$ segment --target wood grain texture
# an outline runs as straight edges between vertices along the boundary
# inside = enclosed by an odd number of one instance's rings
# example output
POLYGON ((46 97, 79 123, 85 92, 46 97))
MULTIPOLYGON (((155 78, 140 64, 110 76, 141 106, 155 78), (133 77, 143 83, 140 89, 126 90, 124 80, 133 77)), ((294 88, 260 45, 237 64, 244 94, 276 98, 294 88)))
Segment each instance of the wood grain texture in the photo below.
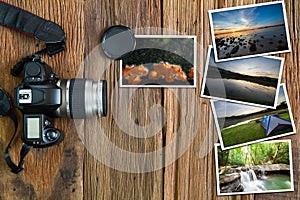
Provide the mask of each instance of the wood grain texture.
MULTIPOLYGON (((1 190, 0 195, 0 199, 64 199, 64 197, 68 197, 72 199, 81 199, 83 196, 83 184, 82 180, 83 172, 83 148, 71 120, 63 119, 56 120, 56 127, 66 132, 66 140, 58 146, 46 149, 32 149, 26 159, 24 166, 26 171, 18 176, 11 174, 2 155, 0 159, 0 186, 1 190)), ((45 60, 53 69, 57 74, 64 78, 71 78, 76 76, 78 67, 83 60, 84 45, 82 41, 84 40, 83 29, 83 22, 81 19, 83 15, 83 2, 63 1, 8 1, 12 4, 60 24, 66 32, 68 38, 67 43, 68 51, 62 53, 51 58, 44 56, 45 60)), ((22 77, 15 78, 10 75, 10 68, 22 58, 31 54, 43 48, 45 44, 36 40, 9 29, 2 26, 0 28, 2 45, 0 55, 1 87, 5 89, 12 96, 14 87, 21 83, 22 77)), ((13 126, 9 119, 1 119, 0 129, 1 152, 3 152, 12 134, 13 126)), ((22 122, 20 124, 18 135, 11 150, 13 160, 18 161, 22 142, 20 137, 22 122)), ((20 123, 22 118, 20 112, 18 112, 20 123)))
MULTIPOLYGON (((100 150, 93 150, 94 153, 85 152, 85 170, 84 183, 85 181, 84 195, 86 199, 142 199, 146 197, 149 199, 162 199, 163 195, 163 170, 158 170, 151 173, 142 174, 121 172, 108 167, 93 158, 100 150)), ((160 6, 160 2, 156 0, 142 1, 118 1, 99 1, 97 2, 89 1, 85 8, 85 17, 86 55, 90 55, 92 49, 99 45, 100 35, 109 26, 122 24, 135 29, 146 27, 159 27, 161 19, 160 6), (95 33, 90 30, 100 30, 95 33)), ((147 140, 134 138, 118 127, 118 122, 112 117, 112 110, 118 106, 122 107, 127 99, 120 99, 117 95, 114 99, 111 93, 128 95, 132 89, 123 88, 119 89, 119 71, 117 63, 103 60, 92 57, 85 68, 85 73, 88 78, 98 79, 100 67, 106 67, 106 72, 102 78, 107 79, 110 93, 109 96, 109 115, 100 122, 106 135, 113 144, 126 151, 139 153, 137 152, 154 151, 162 147, 163 140, 163 136, 161 131, 152 138, 147 140), (102 63, 107 61, 107 65, 102 63)), ((149 110, 153 104, 161 104, 162 94, 161 89, 139 89, 134 94, 132 98, 129 102, 128 111, 117 113, 127 120, 132 121, 146 127, 150 120, 148 114, 149 110)), ((94 142, 99 141, 97 135, 88 134, 96 131, 99 124, 86 121, 86 140, 91 141, 85 145, 102 147, 94 142)), ((103 154, 111 154, 114 159, 118 159, 112 149, 108 148, 103 154)), ((137 129, 132 129, 132 134, 138 134, 137 129)), ((129 162, 129 160, 124 160, 124 162, 129 162)), ((139 164, 133 162, 132 165, 139 164)))
MULTIPOLYGON (((104 79, 108 80, 109 112, 108 117, 74 122, 69 119, 56 119, 56 126, 66 132, 65 141, 58 146, 47 149, 32 150, 25 162, 25 172, 18 176, 10 173, 4 159, 0 156, 0 200, 13 199, 151 199, 222 199, 226 200, 281 199, 299 199, 299 151, 300 140, 297 134, 286 138, 292 138, 293 150, 295 192, 254 195, 244 195, 220 197, 216 196, 216 184, 213 145, 218 139, 211 111, 209 100, 199 97, 207 49, 211 42, 208 10, 256 3, 267 2, 266 0, 214 0, 210 1, 196 0, 187 1, 173 0, 87 0, 83 1, 57 0, 34 1, 8 0, 6 1, 59 24, 63 27, 67 35, 67 51, 50 58, 45 56, 46 61, 58 75, 66 79, 83 77, 93 79, 104 79), (168 34, 197 35, 197 89, 137 89, 119 88, 119 64, 97 55, 101 36, 106 28, 120 24, 129 26, 138 34, 168 34), (116 167, 109 167, 100 161, 103 155, 111 155, 111 164, 120 157, 115 156, 115 152, 99 139, 102 132, 111 143, 125 151, 137 153, 151 152, 161 149, 171 143, 175 137, 192 140, 191 144, 179 159, 162 169, 145 173, 134 173, 118 171, 116 167), (139 134, 139 130, 134 128, 130 122, 145 128, 152 123, 152 119, 162 120, 161 113, 150 114, 154 105, 161 105, 164 109, 165 124, 154 136, 147 138, 139 138, 129 135, 124 129, 131 128, 133 134, 139 134), (195 135, 182 134, 179 129, 183 126, 195 131, 195 135), (113 111, 121 118, 129 121, 122 129, 113 111), (116 111, 128 101, 127 112, 116 111), (121 98, 121 94, 129 96, 134 91, 131 99, 121 98)), ((299 77, 300 67, 300 43, 299 38, 300 6, 297 1, 285 0, 289 29, 291 38, 292 52, 278 55, 285 58, 282 82, 286 83, 297 130, 299 126, 300 81, 299 77)), ((23 57, 41 49, 44 44, 0 25, 1 46, 0 51, 0 86, 13 95, 13 89, 21 82, 21 78, 12 77, 9 73, 11 67, 23 57)), ((6 118, 0 118, 0 149, 2 153, 10 138, 10 132, 14 125, 6 118)), ((160 162, 165 165, 174 156, 179 156, 179 150, 184 144, 184 140, 177 140, 175 151, 164 151, 162 156, 157 156, 152 164, 154 166, 160 162)), ((21 140, 18 136, 11 150, 14 161, 18 159, 21 140)), ((128 167, 149 167, 146 159, 141 164, 124 159, 124 165, 128 167)), ((21 120, 21 113, 16 111, 21 120)))

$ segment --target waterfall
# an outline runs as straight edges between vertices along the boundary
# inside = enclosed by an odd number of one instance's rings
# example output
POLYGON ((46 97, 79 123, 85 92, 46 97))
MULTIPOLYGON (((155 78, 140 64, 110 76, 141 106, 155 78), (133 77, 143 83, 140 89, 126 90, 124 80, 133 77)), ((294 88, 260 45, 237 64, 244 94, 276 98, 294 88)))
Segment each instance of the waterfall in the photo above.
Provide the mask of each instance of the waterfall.
POLYGON ((253 170, 249 170, 249 173, 253 181, 257 181, 257 178, 255 172, 253 170))
POLYGON ((250 182, 250 175, 249 177, 248 172, 244 172, 242 170, 240 174, 241 176, 241 182, 242 184, 246 182, 250 182))
POLYGON ((251 168, 250 170, 249 170, 245 172, 241 171, 240 176, 241 174, 241 185, 243 186, 244 190, 244 192, 248 192, 261 191, 266 190, 262 181, 258 180, 255 173, 251 168))

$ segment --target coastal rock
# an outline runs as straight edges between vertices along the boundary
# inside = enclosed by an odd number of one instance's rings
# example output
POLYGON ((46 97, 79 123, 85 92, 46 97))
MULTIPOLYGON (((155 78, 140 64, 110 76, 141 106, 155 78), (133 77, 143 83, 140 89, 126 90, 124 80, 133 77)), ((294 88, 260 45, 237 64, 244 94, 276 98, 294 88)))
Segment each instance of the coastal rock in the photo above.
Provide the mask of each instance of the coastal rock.
POLYGON ((286 47, 286 46, 279 44, 281 45, 278 45, 276 49, 280 51, 285 50, 289 47, 286 47))
POLYGON ((256 44, 254 42, 250 47, 250 51, 253 52, 255 52, 257 49, 256 44))
POLYGON ((230 53, 233 54, 237 53, 238 49, 239 51, 239 46, 238 45, 236 46, 232 49, 230 53))

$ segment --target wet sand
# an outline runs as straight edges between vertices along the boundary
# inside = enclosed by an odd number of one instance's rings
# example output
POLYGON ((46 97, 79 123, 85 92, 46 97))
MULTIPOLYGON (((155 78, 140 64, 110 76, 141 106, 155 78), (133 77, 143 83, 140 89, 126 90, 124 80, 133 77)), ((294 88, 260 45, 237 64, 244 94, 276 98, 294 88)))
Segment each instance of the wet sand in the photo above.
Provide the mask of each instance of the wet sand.
POLYGON ((288 50, 288 45, 286 33, 284 25, 279 26, 257 29, 230 33, 215 35, 215 41, 217 49, 218 59, 222 59, 238 57, 250 55, 268 53, 280 51, 288 50))

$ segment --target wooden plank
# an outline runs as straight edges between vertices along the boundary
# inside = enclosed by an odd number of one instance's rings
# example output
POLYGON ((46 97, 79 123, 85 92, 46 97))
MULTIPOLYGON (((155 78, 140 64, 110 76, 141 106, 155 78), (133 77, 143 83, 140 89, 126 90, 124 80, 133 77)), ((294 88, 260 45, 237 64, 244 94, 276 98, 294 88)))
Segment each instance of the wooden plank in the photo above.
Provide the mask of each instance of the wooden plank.
MULTIPOLYGON (((207 166, 213 162, 206 163, 207 161, 203 159, 199 160, 199 148, 192 148, 195 146, 203 145, 202 141, 205 135, 208 124, 201 122, 205 122, 209 121, 209 104, 207 100, 200 100, 199 104, 201 109, 202 110, 196 111, 201 113, 201 115, 200 125, 193 143, 186 153, 173 164, 165 169, 165 199, 210 199, 212 194, 206 190, 212 187, 202 183, 214 182, 211 176, 207 177, 208 169, 210 168, 199 166, 207 166), (197 140, 198 144, 194 145, 197 140)), ((198 83, 202 80, 202 71, 203 62, 205 57, 204 40, 209 40, 209 38, 200 33, 209 33, 209 27, 205 20, 208 22, 206 15, 203 8, 215 2, 207 1, 206 3, 193 1, 185 2, 164 1, 163 9, 165 14, 163 23, 164 27, 178 31, 180 34, 191 35, 197 35, 198 61, 197 59, 198 75, 198 83)), ((166 90, 165 94, 168 111, 173 111, 179 109, 173 94, 167 91, 166 90)), ((178 124, 181 120, 180 117, 187 117, 185 116, 179 116, 175 113, 171 113, 172 119, 166 121, 171 123, 171 125, 166 127, 172 127, 172 123, 178 124)), ((168 144, 170 136, 176 132, 176 125, 175 128, 170 128, 166 130, 168 144)), ((186 98, 186 94, 181 91, 177 91, 177 94, 182 98, 186 98)), ((198 96, 199 84, 193 95, 198 97, 198 96)), ((213 134, 209 132, 210 136, 208 138, 213 138, 213 134)), ((210 139, 206 142, 214 143, 210 139)), ((212 146, 206 143, 207 147, 212 146)), ((205 155, 210 151, 205 151, 205 155)), ((180 109, 188 109, 184 107, 180 109)))
MULTIPOLYGON (((149 111, 154 104, 162 104, 162 93, 160 89, 139 89, 134 92, 132 99, 124 98, 124 96, 129 95, 132 89, 118 87, 119 83, 119 72, 118 63, 111 61, 99 56, 94 56, 85 67, 85 73, 86 77, 96 79, 107 79, 109 88, 109 95, 108 99, 109 113, 107 117, 98 121, 88 120, 86 122, 85 140, 87 141, 86 145, 88 150, 85 154, 84 181, 85 185, 84 192, 84 199, 162 199, 163 195, 163 170, 158 170, 154 172, 144 173, 130 173, 122 172, 119 165, 113 162, 123 158, 107 143, 101 146, 100 134, 104 134, 112 144, 127 152, 133 152, 140 153, 151 152, 162 147, 163 136, 161 131, 151 138, 139 139, 128 134, 139 134, 138 129, 132 129, 131 133, 120 128, 120 123, 126 123, 131 124, 133 121, 137 126, 146 127, 151 123, 149 115, 149 111), (104 155, 111 155, 111 168, 101 163, 104 155), (111 114, 114 110, 120 116, 121 121, 111 114), (107 68, 103 76, 100 68, 107 68), (127 106, 128 110, 122 111, 120 108, 127 106), (104 145, 107 148, 101 153, 99 153, 104 145), (99 130, 103 129, 103 133, 99 130)), ((91 50, 100 44, 99 39, 104 30, 110 26, 122 24, 131 28, 138 34, 149 34, 148 30, 134 30, 134 29, 146 27, 159 27, 161 23, 160 10, 160 1, 156 0, 142 1, 111 1, 106 0, 102 1, 88 1, 85 5, 85 18, 86 56, 93 54, 91 50)), ((124 160, 125 168, 130 171, 134 166, 143 164, 128 160, 124 160)), ((149 168, 147 160, 144 160, 144 167, 149 168)))
MULTIPOLYGON (((83 198, 82 167, 83 148, 70 119, 60 119, 56 121, 56 127, 66 132, 65 141, 58 146, 46 149, 32 149, 27 158, 24 165, 26 171, 19 175, 15 175, 10 172, 4 160, 3 156, 0 157, 0 174, 1 178, 0 185, 0 199, 62 199, 67 196, 74 199, 79 199, 83 198)), ((84 49, 83 43, 77 41, 83 41, 83 22, 80 17, 83 17, 83 2, 61 1, 6 1, 12 4, 34 13, 40 16, 53 21, 61 25, 66 32, 68 37, 67 44, 68 51, 62 53, 51 58, 44 56, 46 62, 53 67, 53 70, 63 78, 71 78, 76 76, 77 70, 83 59, 82 53, 84 49), (70 15, 70 13, 76 13, 76 15, 70 15)), ((2 75, 0 81, 1 87, 8 91, 12 97, 14 87, 21 83, 22 78, 16 78, 9 75, 10 68, 23 57, 31 54, 41 49, 44 45, 43 43, 7 28, 0 26, 2 46, 0 53, 1 59, 0 70, 2 75)), ((7 144, 12 134, 13 126, 11 122, 7 119, 1 120, 0 141, 0 151, 4 153, 4 148, 7 144)), ((11 153, 14 160, 18 160, 21 143, 20 135, 21 133, 21 127, 19 127, 18 136, 14 143, 11 153)), ((22 119, 21 114, 18 112, 19 121, 22 119)))

